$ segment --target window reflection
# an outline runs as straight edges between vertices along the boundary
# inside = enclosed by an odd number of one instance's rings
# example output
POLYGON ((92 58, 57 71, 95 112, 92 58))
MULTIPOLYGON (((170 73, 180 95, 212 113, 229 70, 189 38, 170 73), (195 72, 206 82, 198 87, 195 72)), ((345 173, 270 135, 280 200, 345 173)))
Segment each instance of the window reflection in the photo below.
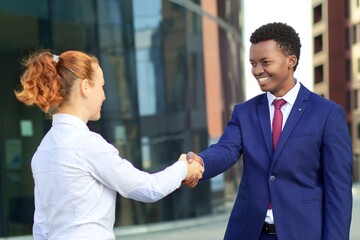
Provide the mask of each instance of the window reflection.
MULTIPOLYGON (((20 59, 30 52, 40 48, 48 48, 57 53, 72 49, 86 51, 98 56, 104 72, 106 99, 103 105, 101 121, 89 123, 89 127, 102 135, 118 149, 121 155, 131 161, 134 166, 150 172, 158 171, 178 159, 181 153, 191 150, 200 151, 208 146, 208 136, 205 101, 202 20, 201 16, 167 0, 14 0, 0 2, 0 25, 1 29, 0 62, 0 177, 1 181, 0 188, 0 237, 6 236, 25 235, 31 234, 33 207, 33 180, 31 174, 31 158, 40 141, 51 125, 51 120, 45 119, 43 114, 35 108, 27 108, 16 101, 13 91, 17 86, 21 70, 19 64, 20 59)), ((210 184, 206 182, 191 191, 180 189, 159 202, 152 204, 144 204, 120 197, 119 195, 116 214, 116 226, 120 226, 163 221, 196 216, 209 213, 211 208, 210 184), (192 199, 197 199, 201 205, 190 204, 192 199)), ((233 63, 228 69, 224 69, 224 74, 238 68, 238 53, 234 54, 227 53, 224 57, 233 63)), ((200 5, 200 0, 191 1, 200 5)))

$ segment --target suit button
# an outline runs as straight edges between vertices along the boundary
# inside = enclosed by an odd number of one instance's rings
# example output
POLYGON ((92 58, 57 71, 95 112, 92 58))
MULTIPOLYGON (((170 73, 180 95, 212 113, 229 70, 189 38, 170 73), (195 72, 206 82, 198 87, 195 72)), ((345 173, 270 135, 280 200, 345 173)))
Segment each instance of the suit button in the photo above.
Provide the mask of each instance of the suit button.
POLYGON ((272 175, 273 176, 270 176, 269 180, 271 181, 275 181, 276 179, 276 177, 272 175))

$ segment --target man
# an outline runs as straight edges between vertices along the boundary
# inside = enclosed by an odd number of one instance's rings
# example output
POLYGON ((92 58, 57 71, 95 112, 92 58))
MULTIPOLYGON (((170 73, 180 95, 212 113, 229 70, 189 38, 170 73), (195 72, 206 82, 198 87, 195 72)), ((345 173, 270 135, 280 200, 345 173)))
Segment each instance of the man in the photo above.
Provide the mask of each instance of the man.
MULTIPOLYGON (((202 179, 209 179, 229 169, 243 156, 243 174, 233 209, 229 220, 224 239, 235 240, 241 239, 248 240, 268 239, 293 240, 349 239, 352 205, 352 146, 346 123, 344 111, 339 105, 309 91, 293 76, 299 61, 301 44, 298 35, 293 28, 283 23, 270 23, 260 27, 251 36, 250 60, 253 75, 264 93, 235 106, 231 117, 218 143, 211 146, 197 155, 191 152, 188 153, 188 160, 203 162, 205 171, 202 179), (283 98, 284 105, 275 110, 273 102, 283 98), (280 139, 275 136, 275 131, 281 132, 280 139), (280 129, 273 124, 278 124, 280 129)), ((185 186, 194 187, 197 183, 196 179, 194 182, 186 181, 185 186)))

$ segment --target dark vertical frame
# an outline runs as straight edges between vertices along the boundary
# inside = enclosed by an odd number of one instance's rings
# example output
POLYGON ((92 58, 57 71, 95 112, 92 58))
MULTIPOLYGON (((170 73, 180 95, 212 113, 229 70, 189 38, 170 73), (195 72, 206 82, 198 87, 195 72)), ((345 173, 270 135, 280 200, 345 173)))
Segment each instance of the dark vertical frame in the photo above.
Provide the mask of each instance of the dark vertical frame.
MULTIPOLYGON (((5 235, 6 223, 6 219, 4 211, 5 207, 3 195, 4 195, 4 188, 3 186, 5 182, 4 177, 5 165, 4 161, 1 161, 0 164, 0 197, 0 237, 4 237, 5 235)), ((4 101, 3 94, 0 94, 0 159, 5 159, 4 148, 4 142, 2 129, 4 125, 3 118, 4 111, 3 110, 4 101)))

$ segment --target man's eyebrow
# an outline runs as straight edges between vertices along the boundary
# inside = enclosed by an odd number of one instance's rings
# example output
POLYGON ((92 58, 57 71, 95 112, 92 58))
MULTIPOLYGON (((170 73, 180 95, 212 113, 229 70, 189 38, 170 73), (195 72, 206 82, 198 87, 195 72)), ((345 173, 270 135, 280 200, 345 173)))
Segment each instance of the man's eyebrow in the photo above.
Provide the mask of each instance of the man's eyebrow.
MULTIPOLYGON (((259 60, 259 61, 270 60, 270 58, 268 57, 264 57, 260 59, 259 60)), ((255 61, 255 60, 250 58, 249 61, 255 61)))

